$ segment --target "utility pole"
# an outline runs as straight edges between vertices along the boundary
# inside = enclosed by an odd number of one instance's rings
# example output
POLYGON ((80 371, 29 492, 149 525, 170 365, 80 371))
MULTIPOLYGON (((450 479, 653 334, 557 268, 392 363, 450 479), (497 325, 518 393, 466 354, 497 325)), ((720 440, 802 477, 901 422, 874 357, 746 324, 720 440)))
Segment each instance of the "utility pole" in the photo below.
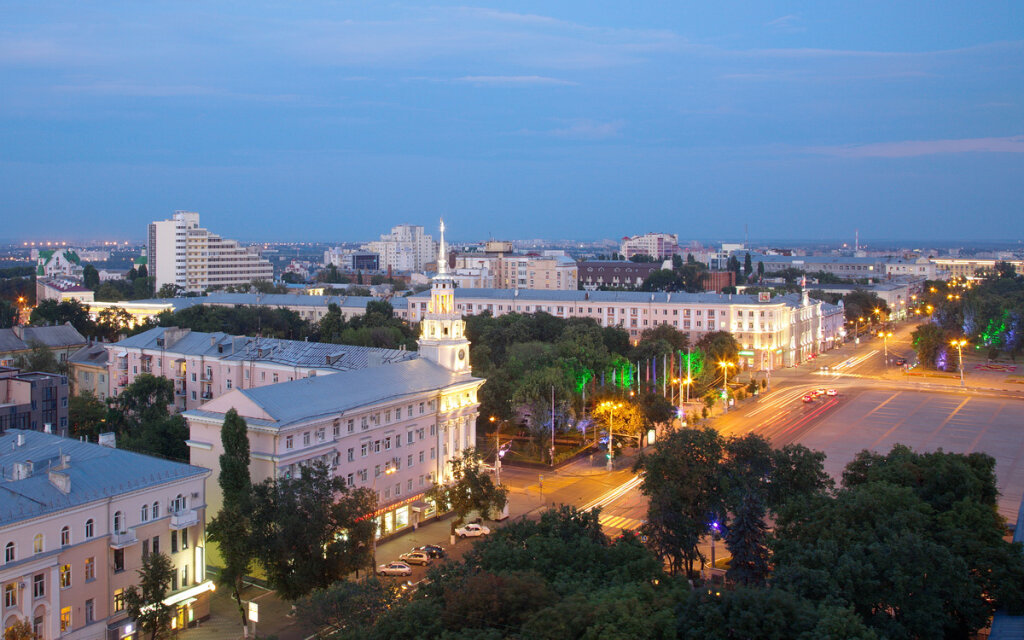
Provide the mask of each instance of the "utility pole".
POLYGON ((554 391, 554 387, 552 384, 551 391, 551 433, 550 454, 552 467, 554 467, 555 461, 554 462, 555 452, 555 414, 554 391))

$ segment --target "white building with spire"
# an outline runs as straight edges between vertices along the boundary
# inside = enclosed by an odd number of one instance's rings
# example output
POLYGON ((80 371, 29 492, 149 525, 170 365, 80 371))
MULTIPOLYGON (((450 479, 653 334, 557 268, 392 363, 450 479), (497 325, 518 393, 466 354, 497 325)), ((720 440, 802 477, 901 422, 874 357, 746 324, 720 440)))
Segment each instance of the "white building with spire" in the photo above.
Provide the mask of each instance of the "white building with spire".
MULTIPOLYGON (((472 376, 464 322, 454 303, 454 283, 444 266, 433 280, 429 304, 420 322, 419 357, 365 369, 308 377, 256 388, 234 389, 184 414, 190 429, 190 462, 195 465, 217 470, 222 449, 220 431, 226 413, 233 408, 247 421, 252 460, 251 469, 253 481, 302 473, 303 467, 317 460, 324 463, 350 486, 371 488, 377 493, 379 508, 375 515, 383 535, 399 532, 435 515, 433 507, 423 497, 432 484, 450 481, 450 461, 476 443, 476 425, 479 412, 478 391, 485 381, 472 376)), ((223 501, 214 473, 207 482, 208 515, 216 515, 223 501)), ((443 222, 439 256, 445 253, 443 222)))

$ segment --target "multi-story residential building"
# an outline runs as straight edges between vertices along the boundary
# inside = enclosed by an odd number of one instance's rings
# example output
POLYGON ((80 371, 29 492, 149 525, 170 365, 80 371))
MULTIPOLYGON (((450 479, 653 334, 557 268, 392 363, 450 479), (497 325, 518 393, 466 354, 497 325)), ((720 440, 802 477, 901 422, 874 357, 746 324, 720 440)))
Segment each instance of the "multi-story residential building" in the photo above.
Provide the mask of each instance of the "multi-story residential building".
MULTIPOLYGON (((808 272, 826 272, 843 278, 860 279, 882 279, 886 277, 886 265, 889 259, 880 257, 812 256, 763 255, 751 253, 752 265, 756 271, 759 263, 763 263, 765 273, 769 274, 791 268, 799 269, 808 272)), ((745 256, 737 255, 741 262, 745 256)))
POLYGON ((36 285, 36 297, 37 303, 46 300, 64 301, 69 300, 77 300, 84 304, 92 303, 94 296, 94 292, 86 287, 79 281, 66 278, 37 278, 36 285))
POLYGON ((639 289, 643 281, 655 271, 663 268, 663 262, 643 263, 636 263, 626 260, 589 260, 578 263, 579 282, 585 290, 596 290, 603 287, 633 289, 639 289))
MULTIPOLYGON (((379 509, 375 514, 382 535, 405 529, 433 515, 433 506, 424 500, 425 491, 434 483, 450 479, 450 461, 468 447, 476 446, 477 393, 484 380, 471 376, 464 320, 455 305, 454 286, 442 259, 421 323, 420 357, 361 370, 341 372, 256 388, 235 389, 185 414, 190 430, 190 459, 193 464, 215 468, 222 450, 220 433, 226 413, 233 408, 247 420, 254 480, 300 473, 305 464, 323 460, 347 485, 374 489, 379 497, 379 509)), ((212 514, 221 505, 220 489, 211 479, 206 489, 212 514)), ((443 226, 440 245, 444 256, 443 226)))
POLYGON ((18 620, 28 620, 39 637, 79 640, 137 638, 137 624, 127 617, 124 593, 139 580, 137 573, 146 554, 159 552, 170 556, 174 571, 165 603, 174 608, 173 628, 180 629, 208 616, 212 582, 205 578, 205 482, 210 470, 44 433, 12 429, 0 434, 0 545, 3 555, 0 559, 0 621, 5 629, 18 620))
POLYGON ((958 278, 975 279, 983 275, 994 271, 997 262, 1007 262, 1013 266, 1018 274, 1024 273, 1024 260, 1007 260, 972 258, 933 258, 929 260, 945 278, 958 278))
MULTIPOLYGON (((773 297, 767 294, 751 295, 625 292, 615 291, 545 291, 459 288, 455 290, 456 312, 465 315, 489 312, 493 315, 545 312, 561 318, 580 317, 592 318, 603 327, 620 327, 628 332, 632 340, 638 340, 644 330, 666 323, 689 335, 692 344, 707 333, 722 330, 732 332, 745 351, 752 352, 744 364, 758 368, 774 368, 800 363, 812 355, 836 346, 841 337, 842 322, 832 322, 832 316, 842 316, 842 308, 797 294, 773 297)), ((408 297, 406 316, 411 323, 425 317, 429 302, 424 293, 408 297)))
POLYGON ((87 344, 87 339, 80 334, 69 322, 62 325, 35 327, 17 325, 9 329, 0 329, 0 366, 11 366, 17 357, 30 354, 34 347, 41 347, 51 351, 58 362, 63 363, 76 351, 87 344))
MULTIPOLYGON (((460 286, 464 286, 463 280, 469 279, 483 282, 492 281, 494 286, 499 288, 522 289, 573 290, 577 288, 578 276, 578 265, 572 258, 562 255, 544 256, 536 254, 517 254, 500 251, 489 251, 482 253, 464 253, 456 256, 454 274, 460 286)), ((507 243, 487 243, 501 245, 507 243)))
POLYGON ((925 257, 906 259, 899 258, 890 260, 885 263, 885 272, 887 276, 894 277, 906 276, 907 277, 934 280, 937 278, 938 270, 935 264, 929 259, 925 257))
POLYGON ((255 280, 273 280, 273 268, 270 262, 262 258, 258 249, 254 247, 244 247, 234 240, 225 239, 199 226, 199 214, 194 212, 176 211, 171 219, 150 223, 148 230, 148 240, 147 269, 150 275, 155 277, 155 288, 159 289, 166 284, 174 284, 189 292, 201 292, 210 288, 250 283, 255 280))
POLYGON ((393 227, 390 233, 381 235, 379 240, 368 243, 362 248, 379 256, 379 268, 383 270, 404 271, 422 271, 426 268, 427 264, 435 259, 434 244, 432 236, 424 233, 424 226, 404 224, 393 227))
POLYGON ((388 363, 406 361, 417 357, 416 352, 289 340, 235 336, 221 332, 213 333, 196 332, 176 327, 157 327, 118 342, 101 345, 109 352, 106 368, 110 397, 117 396, 140 375, 146 373, 174 380, 175 408, 179 410, 193 409, 234 389, 247 389, 345 371, 363 370, 388 363))
POLYGON ((373 252, 360 250, 346 249, 336 247, 325 251, 324 256, 324 266, 333 265, 343 271, 376 271, 382 268, 379 255, 373 252))
POLYGON ((67 376, 42 372, 24 372, 12 367, 0 367, 0 433, 8 429, 27 429, 57 433, 63 435, 67 435, 69 391, 67 376))
POLYGON ((648 255, 659 260, 669 259, 679 253, 678 237, 676 234, 658 233, 652 233, 640 235, 623 237, 620 244, 620 253, 627 260, 636 255, 648 255))
POLYGON ((77 395, 85 393, 90 393, 100 400, 104 400, 108 397, 109 389, 108 351, 100 342, 83 347, 72 354, 68 359, 70 385, 72 394, 77 395))

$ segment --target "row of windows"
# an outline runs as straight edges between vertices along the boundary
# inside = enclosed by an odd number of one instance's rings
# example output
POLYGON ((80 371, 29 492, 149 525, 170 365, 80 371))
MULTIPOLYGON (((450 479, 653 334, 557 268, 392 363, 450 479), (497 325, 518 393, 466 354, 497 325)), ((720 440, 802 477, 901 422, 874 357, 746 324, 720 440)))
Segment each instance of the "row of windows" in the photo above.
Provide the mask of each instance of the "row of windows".
MULTIPOLYGON (((302 446, 311 446, 315 433, 316 443, 326 442, 326 427, 321 427, 315 431, 307 431, 302 433, 302 446)), ((382 412, 360 417, 360 424, 361 430, 368 430, 371 426, 377 426, 381 424, 382 412)), ((393 410, 387 410, 383 412, 383 423, 387 424, 402 419, 402 408, 397 408, 393 410)), ((434 400, 418 403, 418 412, 421 416, 427 411, 434 411, 434 400)), ((341 437, 341 419, 335 419, 332 428, 333 437, 341 437)), ((286 435, 285 440, 285 449, 290 450, 295 448, 295 435, 286 435)), ((346 434, 354 434, 355 426, 354 419, 347 419, 346 434)), ((412 418, 414 413, 414 405, 410 404, 406 408, 406 418, 412 418)), ((396 436, 397 446, 401 446, 401 434, 396 436)), ((408 442, 412 442, 414 431, 410 430, 408 442)), ((434 427, 431 425, 431 435, 434 435, 434 427)), ((419 429, 421 440, 423 429, 419 429)))

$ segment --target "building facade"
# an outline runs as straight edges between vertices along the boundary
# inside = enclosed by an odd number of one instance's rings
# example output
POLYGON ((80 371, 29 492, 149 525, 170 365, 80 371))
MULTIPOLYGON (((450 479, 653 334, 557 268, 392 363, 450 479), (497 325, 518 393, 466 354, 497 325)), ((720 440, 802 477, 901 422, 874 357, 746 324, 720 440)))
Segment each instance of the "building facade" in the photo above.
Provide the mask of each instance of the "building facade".
MULTIPOLYGON (((251 389, 236 389, 184 414, 190 427, 190 459, 193 464, 216 468, 222 449, 220 432, 226 412, 233 408, 247 421, 252 460, 251 472, 254 483, 266 478, 301 473, 303 466, 321 460, 349 486, 370 488, 378 494, 380 508, 375 515, 381 536, 404 530, 434 515, 433 506, 423 499, 431 484, 450 480, 450 461, 476 442, 477 394, 484 381, 471 375, 464 320, 455 307, 454 285, 443 266, 434 280, 421 325, 419 357, 363 370, 340 372, 251 389)), ((216 513, 222 501, 217 483, 210 481, 207 488, 211 512, 216 513)))
POLYGON ((69 249, 56 249, 54 250, 39 250, 36 259, 37 263, 36 272, 37 277, 57 277, 64 276, 81 277, 83 270, 80 257, 76 251, 69 249))
POLYGON ((36 285, 36 298, 37 304, 44 300, 53 300, 58 302, 70 300, 77 300, 81 303, 86 304, 91 303, 94 298, 94 292, 83 285, 78 281, 65 278, 37 278, 36 285))
MULTIPOLYGON (((534 254, 523 255, 498 251, 490 251, 482 253, 468 253, 460 254, 455 257, 455 269, 451 274, 461 286, 469 286, 469 282, 489 283, 498 288, 553 290, 573 290, 577 288, 579 275, 577 263, 570 257, 562 255, 547 256, 534 254)), ((503 248, 506 243, 488 243, 488 245, 499 245, 503 248)))
POLYGON ((138 582, 138 571, 147 553, 164 553, 171 558, 174 572, 166 604, 174 608, 173 628, 186 628, 209 614, 209 595, 214 586, 205 576, 205 483, 209 470, 34 431, 11 430, 0 434, 0 489, 5 497, 0 502, 0 593, 0 621, 5 629, 20 620, 27 620, 42 639, 109 640, 140 637, 136 623, 126 616, 124 592, 138 582))
POLYGON ((380 270, 407 271, 424 271, 427 265, 435 259, 433 236, 424 233, 424 226, 405 224, 393 227, 390 233, 381 235, 380 240, 371 242, 363 246, 364 250, 377 254, 379 258, 379 266, 380 270))
POLYGON ((994 271, 997 262, 1007 262, 1013 266, 1018 274, 1024 273, 1024 260, 1005 260, 974 258, 932 258, 930 260, 941 274, 943 278, 955 278, 976 279, 986 274, 994 271))
POLYGON ((585 290, 596 290, 603 287, 633 289, 639 289, 643 282, 651 273, 662 268, 663 264, 659 262, 649 263, 636 263, 626 260, 587 260, 579 263, 578 270, 579 282, 585 290))
POLYGON ((17 325, 9 329, 0 329, 0 366, 12 366, 19 356, 28 356, 36 346, 50 351, 59 363, 63 363, 76 351, 87 344, 87 341, 69 322, 62 325, 36 327, 17 325))
POLYGON ((248 284, 255 280, 273 280, 273 268, 270 262, 262 258, 257 248, 241 246, 238 242, 222 238, 199 225, 199 214, 195 212, 176 211, 171 219, 150 223, 148 230, 147 270, 155 279, 155 288, 159 289, 166 284, 177 285, 187 292, 201 292, 213 287, 248 284))
POLYGON ((69 373, 68 377, 71 387, 71 394, 76 395, 90 393, 103 402, 109 395, 108 351, 101 343, 86 346, 73 353, 68 359, 69 373))
POLYGON ((42 372, 23 372, 13 367, 0 367, 0 433, 10 429, 22 429, 55 433, 62 435, 67 435, 69 415, 68 411, 69 389, 67 377, 62 375, 42 372))
POLYGON ((195 408, 234 389, 247 389, 345 371, 353 371, 416 358, 415 352, 344 345, 229 335, 225 333, 207 333, 172 327, 157 327, 115 343, 102 344, 109 354, 107 362, 108 395, 116 397, 141 374, 148 374, 174 380, 175 409, 181 411, 195 408))
POLYGON ((623 258, 628 260, 637 255, 647 255, 659 260, 671 259, 672 256, 679 253, 678 236, 674 234, 660 233, 647 233, 647 234, 623 237, 620 246, 620 252, 623 258))

